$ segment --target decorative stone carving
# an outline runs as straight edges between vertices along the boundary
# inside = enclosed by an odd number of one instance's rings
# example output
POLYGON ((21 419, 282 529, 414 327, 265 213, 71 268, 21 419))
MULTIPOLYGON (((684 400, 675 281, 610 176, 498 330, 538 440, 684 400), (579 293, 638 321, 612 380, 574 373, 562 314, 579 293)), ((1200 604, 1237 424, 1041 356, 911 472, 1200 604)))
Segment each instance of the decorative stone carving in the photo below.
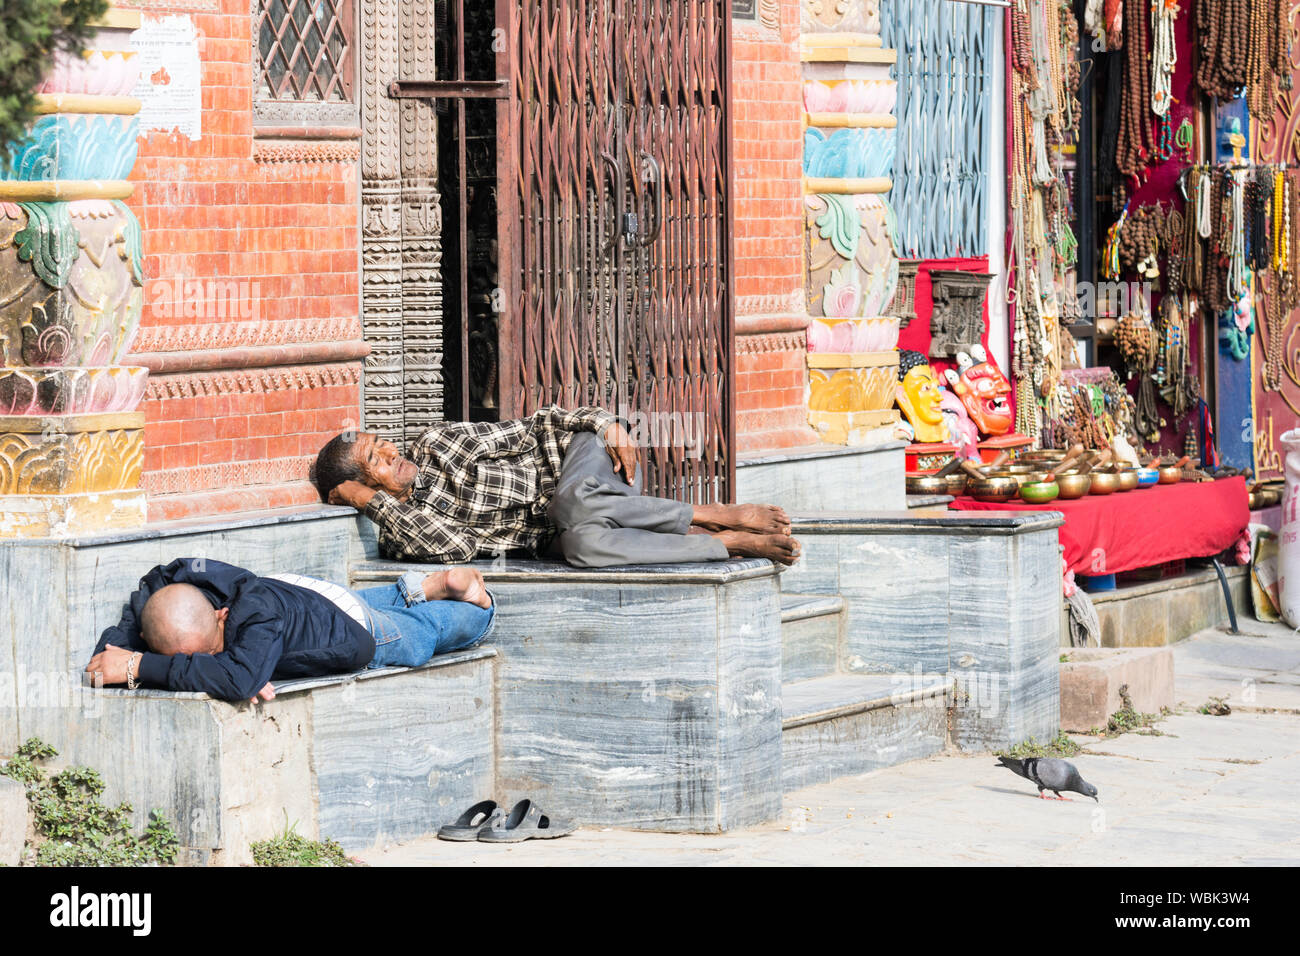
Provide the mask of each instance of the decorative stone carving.
POLYGON ((887 206, 878 195, 829 195, 807 196, 808 224, 808 310, 811 315, 835 319, 879 316, 893 297, 897 281, 897 260, 893 255, 888 226, 889 218, 887 206))
POLYGON ((389 439, 400 441, 403 433, 402 326, 401 170, 401 137, 398 101, 388 97, 388 85, 398 77, 399 0, 362 0, 361 18, 362 180, 362 319, 364 339, 372 348, 365 364, 363 413, 366 427, 389 439))
POLYGON ((949 358, 979 347, 984 328, 983 307, 989 284, 993 277, 988 274, 949 270, 935 270, 931 272, 934 306, 931 321, 931 336, 930 358, 949 358))
POLYGON ((916 281, 920 263, 916 261, 904 261, 899 263, 899 279, 893 302, 887 312, 898 317, 900 329, 906 329, 917 316, 915 309, 916 281))
POLYGON ((12 163, 0 179, 0 447, 0 538, 56 535, 138 525, 145 520, 145 494, 138 490, 143 462, 143 415, 135 412, 149 381, 147 369, 120 366, 135 338, 144 304, 140 223, 122 200, 132 194, 129 176, 136 159, 139 101, 126 95, 139 78, 136 55, 128 49, 132 15, 119 11, 111 26, 98 30, 85 57, 60 54, 37 94, 38 118, 25 138, 10 148, 12 163))
POLYGON ((22 416, 0 417, 0 495, 67 495, 132 490, 138 486, 143 462, 143 413, 113 415, 89 415, 40 417, 22 416))
POLYGON ((877 36, 881 33, 880 0, 803 0, 801 26, 804 33, 831 32, 857 33, 877 36))
POLYGON ((365 363, 364 410, 366 428, 397 442, 412 438, 444 416, 442 376, 441 206, 437 186, 437 134, 435 110, 426 101, 388 97, 388 88, 393 79, 437 80, 434 47, 436 29, 433 0, 363 0, 361 54, 363 135, 361 149, 362 181, 362 325, 371 353, 365 363))
POLYGON ((0 367, 0 416, 30 415, 35 416, 130 411, 135 409, 144 395, 148 380, 148 370, 138 367, 102 367, 26 368, 0 367))
POLYGON ((880 179, 889 176, 893 168, 896 142, 896 130, 889 128, 840 128, 829 135, 816 127, 810 127, 805 131, 804 171, 807 176, 814 178, 880 179))
POLYGON ((0 345, 0 360, 6 365, 43 366, 104 366, 120 361, 133 342, 143 309, 143 283, 140 227, 133 213, 120 200, 67 202, 0 202, 0 345))

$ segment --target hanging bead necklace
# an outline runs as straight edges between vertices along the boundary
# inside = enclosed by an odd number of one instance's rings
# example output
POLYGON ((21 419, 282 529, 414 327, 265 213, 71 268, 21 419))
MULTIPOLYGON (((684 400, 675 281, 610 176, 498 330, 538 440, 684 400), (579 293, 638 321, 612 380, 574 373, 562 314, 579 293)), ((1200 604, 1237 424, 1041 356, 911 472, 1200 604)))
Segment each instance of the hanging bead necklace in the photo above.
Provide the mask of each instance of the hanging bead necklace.
POLYGON ((1151 109, 1157 116, 1166 118, 1166 124, 1172 101, 1172 79, 1177 67, 1178 55, 1175 39, 1175 24, 1178 12, 1177 0, 1153 0, 1151 12, 1151 34, 1153 38, 1151 96, 1151 109))

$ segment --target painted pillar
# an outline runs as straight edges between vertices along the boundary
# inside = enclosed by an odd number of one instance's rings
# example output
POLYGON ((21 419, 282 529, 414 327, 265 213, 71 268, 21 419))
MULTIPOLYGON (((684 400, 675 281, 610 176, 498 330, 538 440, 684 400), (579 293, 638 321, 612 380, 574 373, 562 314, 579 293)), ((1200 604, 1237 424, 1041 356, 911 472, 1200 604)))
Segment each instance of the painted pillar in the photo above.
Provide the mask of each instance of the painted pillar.
POLYGON ((806 295, 809 314, 810 422, 822 441, 839 444, 868 445, 892 440, 899 413, 892 407, 897 383, 899 318, 888 314, 900 282, 893 216, 886 199, 892 185, 897 120, 893 114, 898 88, 889 75, 897 53, 882 48, 879 0, 852 0, 836 3, 805 0, 802 9, 801 55, 803 63, 805 120, 806 295))
POLYGON ((38 92, 38 116, 27 137, 13 148, 10 167, 0 179, 0 538, 56 536, 144 524, 146 494, 138 488, 143 461, 143 414, 137 411, 147 383, 147 370, 120 364, 134 341, 144 302, 139 221, 123 202, 133 191, 128 179, 136 159, 138 100, 129 96, 139 76, 129 34, 140 24, 138 12, 111 10, 83 56, 60 55, 38 92))

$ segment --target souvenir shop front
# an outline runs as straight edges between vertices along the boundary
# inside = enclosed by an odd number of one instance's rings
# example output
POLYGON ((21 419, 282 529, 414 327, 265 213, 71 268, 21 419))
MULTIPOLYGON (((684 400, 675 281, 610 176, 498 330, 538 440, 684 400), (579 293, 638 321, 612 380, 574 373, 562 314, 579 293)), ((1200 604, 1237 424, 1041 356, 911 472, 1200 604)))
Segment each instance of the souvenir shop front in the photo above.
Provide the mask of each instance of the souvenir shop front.
POLYGON ((1066 514, 1061 534, 1069 593, 1076 577, 1091 592, 1186 575, 1205 562, 1248 563, 1252 551, 1247 526, 1279 526, 1284 433, 1297 425, 1296 310, 1300 303, 1300 192, 1292 50, 1300 16, 1285 0, 1014 0, 1002 11, 1005 43, 1006 267, 987 302, 1004 293, 1011 333, 1005 371, 990 356, 979 303, 962 305, 962 283, 933 293, 929 339, 901 352, 899 402, 909 446, 909 492, 954 494, 952 508, 962 510, 1055 510, 1066 514))

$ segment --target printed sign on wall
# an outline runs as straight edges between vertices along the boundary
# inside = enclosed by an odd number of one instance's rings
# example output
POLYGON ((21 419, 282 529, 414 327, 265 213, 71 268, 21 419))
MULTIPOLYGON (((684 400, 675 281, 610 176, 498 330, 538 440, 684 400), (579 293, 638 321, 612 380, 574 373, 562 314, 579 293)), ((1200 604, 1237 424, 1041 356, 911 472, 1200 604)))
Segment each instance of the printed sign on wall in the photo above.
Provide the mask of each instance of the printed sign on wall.
POLYGON ((196 30, 189 15, 169 15, 156 19, 146 17, 132 36, 132 44, 140 60, 140 80, 133 93, 143 104, 139 117, 141 135, 157 131, 178 133, 194 141, 201 138, 201 68, 196 30))

